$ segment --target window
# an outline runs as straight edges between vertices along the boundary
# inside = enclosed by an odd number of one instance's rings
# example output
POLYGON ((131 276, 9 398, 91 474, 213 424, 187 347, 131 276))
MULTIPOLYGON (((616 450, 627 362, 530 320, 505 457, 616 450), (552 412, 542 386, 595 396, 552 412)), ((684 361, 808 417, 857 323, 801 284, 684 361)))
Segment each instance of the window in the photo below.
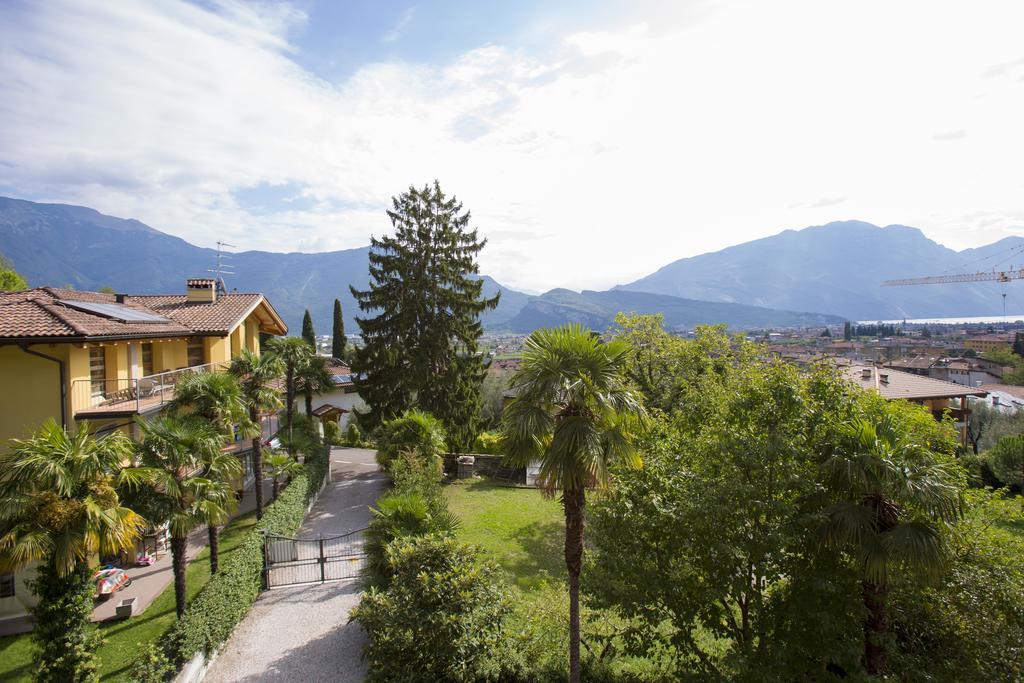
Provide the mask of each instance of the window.
POLYGON ((153 347, 152 343, 141 343, 142 369, 143 376, 149 376, 154 374, 153 355, 153 347))
POLYGON ((105 351, 103 347, 92 347, 89 350, 91 389, 91 395, 93 399, 102 399, 105 393, 105 351))
POLYGON ((0 573, 0 598, 9 598, 15 596, 15 577, 14 573, 0 573))
POLYGON ((194 341, 190 340, 187 346, 187 358, 189 367, 199 366, 204 364, 204 345, 202 340, 198 340, 194 341))

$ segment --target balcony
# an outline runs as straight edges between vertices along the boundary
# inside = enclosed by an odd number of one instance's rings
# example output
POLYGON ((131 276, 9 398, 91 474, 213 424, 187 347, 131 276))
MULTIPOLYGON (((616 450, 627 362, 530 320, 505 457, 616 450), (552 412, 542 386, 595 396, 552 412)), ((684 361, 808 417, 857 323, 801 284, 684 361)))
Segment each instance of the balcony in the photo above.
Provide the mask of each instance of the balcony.
POLYGON ((137 379, 77 380, 72 383, 72 403, 75 419, 121 417, 152 412, 160 409, 174 398, 176 384, 183 375, 190 373, 220 372, 225 369, 227 363, 211 363, 142 377, 137 379))

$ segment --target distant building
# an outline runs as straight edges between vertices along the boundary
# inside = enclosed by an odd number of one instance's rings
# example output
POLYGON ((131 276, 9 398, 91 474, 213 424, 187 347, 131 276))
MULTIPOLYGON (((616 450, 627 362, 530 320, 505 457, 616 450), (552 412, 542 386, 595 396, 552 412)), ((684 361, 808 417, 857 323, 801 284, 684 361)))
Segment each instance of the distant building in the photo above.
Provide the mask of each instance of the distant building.
MULTIPOLYGON (((312 404, 313 408, 312 416, 323 422, 331 421, 337 423, 343 431, 347 428, 352 419, 354 411, 364 411, 368 408, 357 392, 353 379, 351 368, 341 360, 332 358, 329 367, 332 377, 333 388, 314 397, 312 404)), ((298 405, 300 411, 304 411, 304 403, 299 400, 298 405)))
POLYGON ((952 416, 960 433, 962 443, 967 444, 967 421, 969 414, 968 397, 986 398, 987 392, 978 388, 966 387, 955 383, 888 368, 871 365, 853 365, 839 370, 845 378, 863 388, 877 392, 888 400, 905 400, 924 406, 930 410, 936 419, 940 419, 947 412, 952 416))
POLYGON ((980 353, 985 352, 1001 350, 1010 350, 1015 336, 1011 334, 989 334, 969 337, 963 341, 964 348, 973 350, 980 353))

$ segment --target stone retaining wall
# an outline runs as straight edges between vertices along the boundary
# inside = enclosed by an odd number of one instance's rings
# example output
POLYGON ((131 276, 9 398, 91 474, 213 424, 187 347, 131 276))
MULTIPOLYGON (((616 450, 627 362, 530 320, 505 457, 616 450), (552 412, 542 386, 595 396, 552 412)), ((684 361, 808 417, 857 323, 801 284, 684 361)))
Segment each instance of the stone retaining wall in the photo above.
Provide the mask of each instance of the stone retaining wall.
POLYGON ((488 477, 525 485, 526 481, 526 468, 514 468, 503 464, 503 456, 490 454, 456 453, 444 455, 444 471, 446 475, 455 476, 457 471, 457 458, 461 455, 472 455, 475 459, 475 475, 488 477))

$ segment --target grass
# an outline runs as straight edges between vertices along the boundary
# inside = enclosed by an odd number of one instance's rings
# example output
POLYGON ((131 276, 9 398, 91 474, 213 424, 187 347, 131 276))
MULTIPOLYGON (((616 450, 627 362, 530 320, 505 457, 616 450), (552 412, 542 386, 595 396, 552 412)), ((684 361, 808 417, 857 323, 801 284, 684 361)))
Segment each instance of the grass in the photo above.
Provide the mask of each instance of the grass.
POLYGON ((477 479, 468 481, 457 481, 445 487, 450 510, 462 521, 458 534, 459 540, 479 546, 507 573, 512 584, 525 595, 554 583, 559 584, 564 581, 565 569, 562 549, 564 540, 564 516, 560 504, 554 500, 546 499, 535 489, 515 488, 503 486, 485 479, 477 479))
MULTIPOLYGON (((165 633, 175 620, 175 599, 173 583, 169 585, 139 617, 126 620, 100 623, 99 628, 105 639, 98 651, 101 660, 100 673, 102 681, 126 681, 132 664, 145 647, 165 633)), ((31 668, 31 645, 29 633, 0 638, 0 681, 30 680, 31 668)), ((256 522, 255 512, 235 518, 222 531, 220 543, 221 564, 227 560, 256 522)), ((204 549, 190 561, 187 570, 187 600, 192 601, 205 586, 211 577, 208 559, 209 549, 204 549)))

